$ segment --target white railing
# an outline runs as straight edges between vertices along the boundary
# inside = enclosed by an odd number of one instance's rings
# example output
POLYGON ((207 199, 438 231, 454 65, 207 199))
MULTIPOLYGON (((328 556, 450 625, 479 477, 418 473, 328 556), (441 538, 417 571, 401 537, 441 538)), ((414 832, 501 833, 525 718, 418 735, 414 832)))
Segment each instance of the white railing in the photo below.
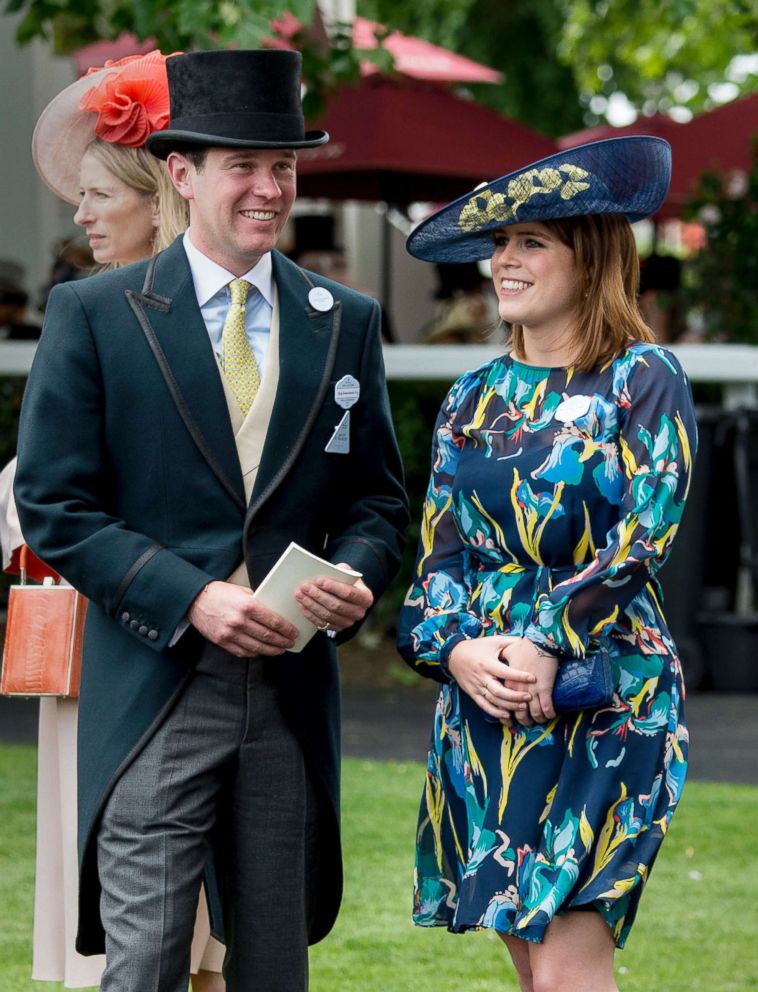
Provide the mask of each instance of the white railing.
POLYGON ((19 342, 3 340, 0 344, 0 375, 24 375, 28 373, 36 348, 36 342, 19 342))
MULTIPOLYGON (((758 406, 758 347, 746 345, 708 344, 671 345, 671 350, 680 361, 692 383, 721 383, 724 388, 724 406, 729 409, 741 406, 758 406)), ((384 354, 388 379, 401 379, 410 380, 431 379, 452 381, 465 371, 475 368, 500 354, 503 348, 499 345, 385 345, 384 354)))
MULTIPOLYGON (((758 347, 746 345, 714 344, 673 345, 672 349, 693 383, 721 383, 724 388, 724 406, 729 409, 741 406, 758 406, 758 347)), ((388 379, 452 381, 465 371, 475 368, 497 356, 502 350, 500 345, 425 345, 391 344, 383 347, 388 379)), ((0 375, 23 375, 28 373, 36 347, 36 342, 0 341, 0 375)))

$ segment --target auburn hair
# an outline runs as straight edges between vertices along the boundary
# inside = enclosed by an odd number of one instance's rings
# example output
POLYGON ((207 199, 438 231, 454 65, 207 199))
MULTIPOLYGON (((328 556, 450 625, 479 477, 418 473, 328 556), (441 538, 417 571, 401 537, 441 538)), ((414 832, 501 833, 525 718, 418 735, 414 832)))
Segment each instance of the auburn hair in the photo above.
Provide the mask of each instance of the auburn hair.
MULTIPOLYGON (((579 371, 588 371, 598 365, 605 365, 622 353, 630 341, 655 342, 654 334, 644 321, 638 309, 638 296, 640 267, 636 244, 630 222, 622 214, 599 214, 549 220, 541 222, 562 243, 573 251, 578 278, 575 328, 572 338, 576 348, 573 364, 579 371)), ((514 352, 524 355, 524 328, 515 322, 510 330, 510 344, 514 352)))

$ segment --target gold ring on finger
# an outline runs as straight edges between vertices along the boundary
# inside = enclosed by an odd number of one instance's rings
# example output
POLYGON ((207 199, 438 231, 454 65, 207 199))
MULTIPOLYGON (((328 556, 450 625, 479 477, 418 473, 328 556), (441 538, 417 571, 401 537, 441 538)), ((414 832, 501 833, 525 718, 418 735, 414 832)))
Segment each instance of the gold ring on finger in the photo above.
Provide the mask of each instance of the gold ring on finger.
POLYGON ((328 621, 322 625, 320 624, 316 624, 317 629, 322 632, 326 631, 327 630, 329 625, 328 621))

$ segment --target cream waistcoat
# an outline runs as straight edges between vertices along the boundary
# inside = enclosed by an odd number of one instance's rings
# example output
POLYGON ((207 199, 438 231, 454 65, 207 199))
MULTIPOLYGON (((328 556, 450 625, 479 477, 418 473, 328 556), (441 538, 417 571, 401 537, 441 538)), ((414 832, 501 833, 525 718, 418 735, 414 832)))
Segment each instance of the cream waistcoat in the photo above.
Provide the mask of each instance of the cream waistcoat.
MULTIPOLYGON (((278 294, 275 289, 270 334, 261 384, 251 407, 244 418, 221 368, 220 372, 242 471, 246 503, 249 503, 255 482, 272 413, 279 379, 279 317, 278 294)), ((249 581, 244 561, 241 561, 227 581, 250 588, 249 581)))

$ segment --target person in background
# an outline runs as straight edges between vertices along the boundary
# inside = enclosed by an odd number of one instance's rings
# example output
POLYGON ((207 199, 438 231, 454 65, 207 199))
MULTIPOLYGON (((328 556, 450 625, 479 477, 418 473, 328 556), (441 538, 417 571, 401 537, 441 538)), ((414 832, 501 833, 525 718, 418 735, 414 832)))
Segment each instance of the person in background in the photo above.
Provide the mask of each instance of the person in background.
POLYGON ((490 257, 500 317, 510 326, 510 351, 458 379, 442 405, 433 438, 432 467, 415 576, 401 616, 397 643, 404 658, 418 673, 441 682, 417 834, 413 920, 418 926, 445 926, 454 932, 491 927, 507 945, 523 992, 615 992, 614 949, 624 946, 635 918, 641 894, 683 789, 688 745, 681 665, 662 612, 657 578, 681 519, 697 441, 690 386, 674 355, 658 345, 637 311, 638 257, 630 223, 655 211, 666 196, 670 173, 670 148, 658 138, 634 137, 584 145, 526 166, 441 209, 410 235, 409 252, 428 261, 469 261, 490 257), (589 664, 599 652, 609 659, 613 693, 606 705, 557 713, 552 691, 562 665, 573 659, 589 664))
MULTIPOLYGON (((145 150, 144 143, 150 133, 167 125, 168 95, 164 56, 156 51, 144 56, 128 58, 92 71, 57 95, 41 114, 33 136, 33 158, 41 178, 58 196, 77 207, 74 219, 86 231, 95 261, 103 268, 117 268, 148 257, 169 246, 185 229, 189 218, 185 201, 175 192, 163 164, 145 150)), ((98 985, 105 962, 103 956, 84 957, 74 950, 77 921, 76 795, 77 791, 76 735, 78 707, 76 699, 40 699, 37 826, 37 851, 32 979, 42 981, 60 981, 70 988, 98 985)), ((191 962, 193 992, 222 992, 223 945, 212 937, 205 898, 200 899, 191 962)), ((18 572, 18 557, 23 538, 12 493, 15 459, 0 474, 0 531, 5 570, 18 572)), ((32 554, 29 577, 39 580, 54 572, 32 554)), ((69 256, 77 268, 86 258, 79 249, 69 256)))
POLYGON ((29 297, 23 286, 24 271, 22 266, 9 260, 0 259, 0 340, 36 340, 40 333, 40 327, 27 321, 26 314, 29 297))
POLYGON ((435 266, 438 282, 435 294, 435 317, 422 328, 419 335, 422 342, 435 345, 452 344, 485 344, 497 326, 494 309, 490 302, 489 280, 482 274, 476 262, 458 264, 441 263, 435 266))
MULTIPOLYGON (((80 906, 78 948, 87 954, 107 950, 101 992, 187 992, 192 932, 200 889, 205 881, 213 920, 228 947, 223 970, 229 992, 305 992, 309 945, 328 934, 338 911, 342 885, 339 824, 339 680, 335 641, 352 635, 397 569, 408 513, 383 375, 378 304, 345 287, 305 272, 274 249, 295 199, 297 149, 323 144, 329 135, 305 131, 300 100, 300 54, 283 50, 197 52, 167 59, 172 119, 147 137, 148 150, 165 161, 174 185, 190 207, 190 229, 166 250, 150 260, 57 287, 50 295, 43 332, 24 398, 15 491, 21 522, 31 547, 88 597, 79 716, 80 906), (257 598, 254 590, 291 543, 363 575, 354 585, 321 576, 293 590, 303 616, 318 630, 302 652, 293 652, 296 629, 257 598)), ((96 256, 109 246, 94 223, 89 236, 96 256)))
POLYGON ((673 256, 666 256, 653 253, 641 261, 641 267, 639 293, 639 306, 641 315, 653 332, 657 341, 662 344, 675 343, 681 338, 686 330, 678 298, 678 293, 681 281, 681 261, 673 256))
MULTIPOLYGON (((304 269, 324 276, 363 294, 375 297, 374 293, 362 286, 356 284, 352 277, 345 247, 335 240, 336 217, 332 214, 300 214, 292 218, 290 226, 293 244, 284 251, 288 256, 304 269)), ((395 338, 390 314, 384 305, 379 301, 381 316, 381 333, 383 343, 392 343, 395 338)))
POLYGON ((88 241, 85 236, 80 236, 62 238, 53 247, 53 259, 49 272, 47 280, 40 290, 38 298, 38 307, 41 313, 45 311, 49 294, 53 287, 62 283, 86 277, 91 274, 95 263, 88 241))

